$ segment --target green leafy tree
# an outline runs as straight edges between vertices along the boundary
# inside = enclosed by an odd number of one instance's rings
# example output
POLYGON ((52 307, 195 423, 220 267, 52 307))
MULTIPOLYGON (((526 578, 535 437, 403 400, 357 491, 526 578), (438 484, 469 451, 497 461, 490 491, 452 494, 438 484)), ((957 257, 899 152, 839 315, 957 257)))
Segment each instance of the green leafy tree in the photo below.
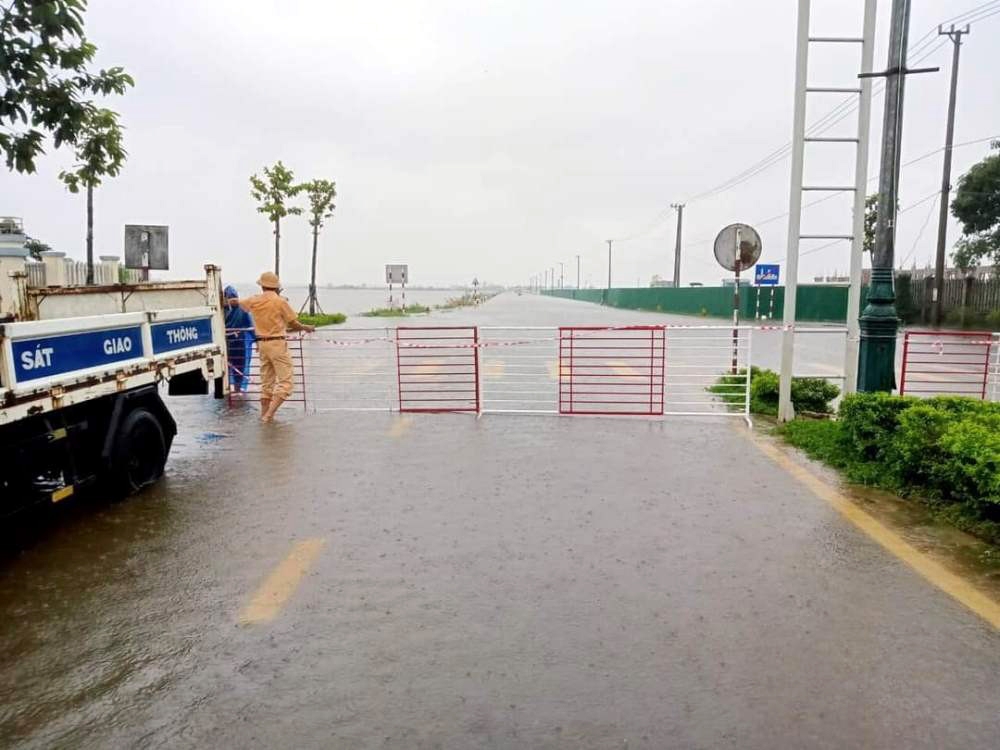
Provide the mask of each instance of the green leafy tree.
POLYGON ((93 114, 78 135, 75 151, 76 162, 71 169, 62 171, 59 176, 71 193, 78 193, 82 188, 86 190, 86 239, 87 285, 94 284, 93 231, 93 192, 95 187, 99 186, 104 178, 117 176, 120 172, 127 155, 122 143, 122 132, 115 112, 102 108, 93 114))
POLYGON ((31 257, 40 261, 42 253, 51 250, 51 247, 47 244, 39 240, 30 237, 25 243, 25 249, 27 249, 31 257))
POLYGON ((878 204, 878 193, 867 195, 865 202, 864 236, 863 247, 863 251, 870 253, 874 252, 875 242, 875 232, 877 221, 878 212, 877 208, 878 204))
POLYGON ((319 230, 323 227, 325 219, 332 217, 335 206, 333 201, 336 196, 336 189, 335 182, 327 180, 319 179, 304 184, 299 187, 305 192, 309 200, 308 221, 312 229, 312 247, 311 278, 308 303, 310 315, 315 315, 318 302, 316 295, 316 274, 318 239, 319 230))
POLYGON ((263 167, 263 179, 257 175, 250 176, 251 195, 259 204, 257 211, 267 216, 274 226, 275 246, 275 263, 274 272, 280 276, 280 221, 290 215, 302 215, 302 208, 288 205, 287 201, 298 194, 302 190, 301 186, 294 184, 294 174, 279 161, 272 167, 263 167))
POLYGON ((950 205, 952 213, 962 225, 963 235, 957 243, 953 256, 956 265, 965 271, 982 263, 1000 265, 1000 153, 987 157, 970 168, 959 180, 955 198, 950 205))
POLYGON ((90 97, 124 93, 135 81, 118 66, 93 72, 88 69, 97 49, 84 35, 83 15, 87 5, 86 0, 5 0, 0 7, 0 148, 8 168, 24 173, 34 173, 46 137, 51 135, 56 149, 65 143, 76 144, 101 111, 90 97))

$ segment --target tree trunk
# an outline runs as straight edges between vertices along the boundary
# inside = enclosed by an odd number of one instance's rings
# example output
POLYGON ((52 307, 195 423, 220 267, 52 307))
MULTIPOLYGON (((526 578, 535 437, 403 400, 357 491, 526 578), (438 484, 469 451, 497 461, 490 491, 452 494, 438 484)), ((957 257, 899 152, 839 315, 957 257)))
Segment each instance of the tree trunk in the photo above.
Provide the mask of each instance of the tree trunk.
POLYGON ((318 227, 313 226, 313 241, 312 256, 311 277, 309 307, 309 315, 315 315, 316 297, 316 271, 317 255, 318 227))
POLYGON ((276 219, 274 223, 275 227, 274 231, 275 239, 275 266, 274 273, 280 277, 280 219, 276 219))
POLYGON ((87 264, 86 281, 87 285, 94 285, 93 226, 93 185, 87 185, 87 202, 86 209, 87 213, 86 236, 86 260, 87 264))

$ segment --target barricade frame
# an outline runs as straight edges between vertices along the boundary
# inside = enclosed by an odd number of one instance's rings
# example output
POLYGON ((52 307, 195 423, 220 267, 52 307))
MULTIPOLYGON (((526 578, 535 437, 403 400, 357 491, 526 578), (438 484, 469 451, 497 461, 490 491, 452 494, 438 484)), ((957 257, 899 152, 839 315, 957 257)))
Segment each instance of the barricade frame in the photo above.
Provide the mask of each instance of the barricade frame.
POLYGON ((910 395, 927 397, 949 395, 962 396, 986 400, 989 392, 994 353, 998 337, 991 332, 976 331, 926 330, 913 330, 904 333, 899 392, 901 396, 910 395), (944 359, 947 345, 960 350, 948 352, 948 359, 944 359), (939 347, 936 353, 926 347, 939 347), (944 380, 936 376, 947 376, 944 380), (965 347, 977 347, 970 350, 965 347))
POLYGON ((481 413, 479 351, 479 327, 474 326, 398 326, 395 330, 398 406, 399 413, 481 413), (472 367, 471 371, 417 372, 416 368, 435 368, 472 367), (419 353, 451 349, 468 349, 468 354, 419 353), (469 336, 452 336, 437 332, 454 332, 471 331, 469 336), (404 388, 408 385, 450 386, 443 388, 404 388), (448 362, 427 361, 458 357, 468 361, 448 362), (468 375, 472 376, 471 388, 451 387, 469 385, 463 378, 468 375), (429 395, 409 396, 414 393, 423 394, 449 394, 439 398, 429 395), (418 379, 428 375, 439 376, 439 380, 426 380, 418 379), (473 393, 472 397, 455 396, 456 393, 473 393), (420 361, 403 363, 406 358, 420 361), (440 343, 455 340, 463 343, 440 343), (413 406, 415 402, 429 405, 413 406), (406 349, 415 352, 405 354, 406 349), (431 334, 425 336, 409 334, 431 334))

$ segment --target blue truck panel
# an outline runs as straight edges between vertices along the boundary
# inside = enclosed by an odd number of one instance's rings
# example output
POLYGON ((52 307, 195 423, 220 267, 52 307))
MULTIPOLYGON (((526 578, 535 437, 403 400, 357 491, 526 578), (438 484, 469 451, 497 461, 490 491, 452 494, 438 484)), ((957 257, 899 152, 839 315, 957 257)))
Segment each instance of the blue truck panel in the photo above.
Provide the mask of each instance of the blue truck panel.
POLYGON ((151 333, 153 353, 158 354, 200 346, 210 346, 213 342, 211 318, 190 319, 151 324, 151 333))
POLYGON ((13 365, 16 380, 20 383, 29 382, 76 371, 143 358, 141 326, 135 325, 98 331, 76 332, 68 334, 36 337, 17 340, 12 343, 13 365))

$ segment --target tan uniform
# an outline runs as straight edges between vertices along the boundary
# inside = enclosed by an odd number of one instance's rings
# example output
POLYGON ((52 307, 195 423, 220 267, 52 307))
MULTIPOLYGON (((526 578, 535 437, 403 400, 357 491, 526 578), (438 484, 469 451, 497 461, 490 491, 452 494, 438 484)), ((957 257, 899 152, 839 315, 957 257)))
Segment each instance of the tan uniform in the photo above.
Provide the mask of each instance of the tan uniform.
POLYGON ((293 388, 293 365, 287 346, 286 335, 288 324, 297 319, 296 314, 285 300, 273 291, 267 290, 260 294, 239 300, 240 306, 252 315, 260 353, 262 386, 261 390, 263 399, 277 398, 286 399, 291 395, 293 388))

